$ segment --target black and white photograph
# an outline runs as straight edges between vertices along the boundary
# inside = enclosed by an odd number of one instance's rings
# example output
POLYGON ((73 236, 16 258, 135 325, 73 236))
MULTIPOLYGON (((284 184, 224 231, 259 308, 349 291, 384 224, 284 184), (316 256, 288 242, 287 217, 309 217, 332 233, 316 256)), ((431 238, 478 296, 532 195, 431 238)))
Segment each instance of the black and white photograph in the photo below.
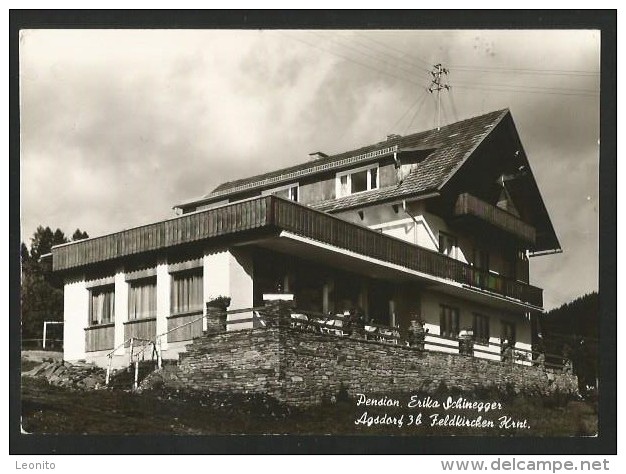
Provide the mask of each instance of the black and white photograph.
POLYGON ((157 435, 198 437, 225 435, 355 436, 361 439, 545 438, 592 439, 601 435, 598 421, 604 387, 601 368, 603 342, 600 326, 601 313, 600 262, 601 64, 602 33, 599 28, 441 28, 431 27, 376 28, 339 26, 162 28, 35 27, 19 29, 19 157, 19 256, 20 436, 54 435, 157 435))

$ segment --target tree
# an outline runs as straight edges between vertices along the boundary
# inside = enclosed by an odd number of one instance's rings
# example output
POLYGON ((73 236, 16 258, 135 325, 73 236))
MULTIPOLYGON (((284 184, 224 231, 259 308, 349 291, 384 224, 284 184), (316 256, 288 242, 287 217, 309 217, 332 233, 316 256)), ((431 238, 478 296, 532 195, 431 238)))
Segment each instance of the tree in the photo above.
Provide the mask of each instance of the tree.
POLYGON ((22 242, 21 245, 21 249, 20 253, 21 257, 21 261, 22 265, 25 265, 30 259, 30 254, 28 248, 24 242, 22 242))
POLYGON ((54 235, 50 227, 46 227, 38 226, 31 240, 30 254, 33 259, 37 261, 39 260, 41 256, 50 253, 52 245, 53 245, 54 235))
POLYGON ((53 235, 52 246, 61 244, 69 242, 65 235, 61 230, 57 228, 53 235))
POLYGON ((87 233, 87 232, 80 231, 80 229, 78 227, 73 234, 72 237, 72 241, 76 241, 85 239, 89 238, 89 235, 87 233))
POLYGON ((58 228, 53 233, 50 227, 39 226, 31 239, 31 245, 30 254, 33 259, 38 260, 44 255, 51 253, 52 246, 67 243, 68 241, 63 232, 58 228))
POLYGON ((575 371, 578 376, 581 389, 586 385, 595 385, 599 356, 598 345, 599 311, 599 296, 597 292, 592 292, 552 310, 546 313, 542 324, 546 346, 546 352, 556 354, 563 354, 572 359, 575 371))
MULTIPOLYGON (((41 257, 51 252, 53 246, 69 242, 62 230, 57 228, 53 233, 50 227, 38 226, 31 239, 30 252, 25 243, 21 244, 22 279, 21 286, 21 301, 22 335, 25 339, 29 338, 38 339, 42 337, 43 321, 63 321, 63 290, 62 281, 52 273, 50 259, 42 259, 41 257)), ((77 241, 76 237, 87 238, 87 233, 76 229, 73 239, 77 241)))

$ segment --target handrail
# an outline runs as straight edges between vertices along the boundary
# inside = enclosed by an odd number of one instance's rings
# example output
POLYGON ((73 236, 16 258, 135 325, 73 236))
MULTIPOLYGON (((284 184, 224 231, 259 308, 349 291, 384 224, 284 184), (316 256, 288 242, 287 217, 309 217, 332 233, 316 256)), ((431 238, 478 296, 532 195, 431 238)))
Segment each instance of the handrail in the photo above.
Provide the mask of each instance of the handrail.
POLYGON ((168 330, 162 333, 155 336, 155 341, 163 336, 164 336, 176 330, 186 326, 190 325, 199 321, 205 318, 207 316, 203 314, 202 315, 195 319, 182 324, 168 330))
POLYGON ((116 351, 122 347, 125 347, 127 343, 129 343, 132 338, 128 338, 130 339, 127 339, 119 345, 113 349, 113 350, 106 354, 106 357, 112 357, 112 356, 116 351))
POLYGON ((143 339, 140 340, 147 342, 146 344, 143 344, 142 349, 139 351, 133 353, 132 356, 138 359, 139 359, 139 355, 145 352, 145 351, 150 345, 154 345, 155 343, 155 341, 143 339))
POLYGON ((138 337, 133 336, 132 339, 138 341, 142 341, 149 342, 153 341, 150 339, 146 339, 138 337))

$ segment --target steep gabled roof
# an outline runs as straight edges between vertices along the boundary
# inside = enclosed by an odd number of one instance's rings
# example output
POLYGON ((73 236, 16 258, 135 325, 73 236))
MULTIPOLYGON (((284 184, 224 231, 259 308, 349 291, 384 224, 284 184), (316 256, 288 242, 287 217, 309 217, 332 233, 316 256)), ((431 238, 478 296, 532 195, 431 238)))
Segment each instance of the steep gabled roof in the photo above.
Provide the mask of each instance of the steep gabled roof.
POLYGON ((440 128, 421 132, 402 137, 395 137, 388 140, 354 150, 262 174, 221 184, 206 196, 181 204, 181 206, 220 200, 230 195, 287 182, 298 178, 373 160, 400 151, 411 149, 434 150, 398 185, 359 195, 325 201, 314 205, 318 209, 332 211, 382 199, 391 199, 429 192, 441 188, 479 144, 509 111, 504 109, 447 125, 440 128))
POLYGON ((425 159, 416 165, 414 169, 400 184, 371 192, 353 195, 321 202, 311 207, 328 212, 332 212, 364 205, 378 201, 398 199, 409 196, 424 194, 440 190, 443 186, 462 165, 475 149, 499 122, 509 113, 508 108, 480 116, 454 123, 440 128, 414 134, 401 138, 401 148, 407 148, 419 146, 435 148, 433 152, 425 159))

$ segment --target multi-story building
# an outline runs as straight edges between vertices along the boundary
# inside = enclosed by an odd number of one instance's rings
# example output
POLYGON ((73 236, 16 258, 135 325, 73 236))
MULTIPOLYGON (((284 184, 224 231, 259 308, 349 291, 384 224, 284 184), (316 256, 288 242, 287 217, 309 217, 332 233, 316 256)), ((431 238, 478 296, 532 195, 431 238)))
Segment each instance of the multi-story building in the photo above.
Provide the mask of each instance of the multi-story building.
MULTIPOLYGON (((175 205, 179 215, 169 220, 53 247, 53 268, 65 277, 65 359, 103 360, 105 355, 131 337, 150 339, 201 316, 206 303, 217 296, 231 297, 230 309, 251 308, 262 304, 263 293, 293 293, 298 309, 334 314, 359 307, 367 319, 406 330, 412 318, 421 317, 430 333, 449 341, 449 352, 458 351, 457 335, 462 328, 473 327, 475 343, 483 347, 482 357, 499 358, 501 340, 513 341, 518 349, 530 349, 536 318, 542 311, 542 290, 530 284, 528 258, 561 249, 509 111, 501 110, 409 136, 390 135, 384 141, 330 157, 318 151, 294 166, 222 184, 205 196, 175 205)), ((161 342, 165 357, 173 356, 203 330, 200 322, 166 334, 161 342)), ((252 327, 250 312, 229 315, 231 330, 252 327)))

